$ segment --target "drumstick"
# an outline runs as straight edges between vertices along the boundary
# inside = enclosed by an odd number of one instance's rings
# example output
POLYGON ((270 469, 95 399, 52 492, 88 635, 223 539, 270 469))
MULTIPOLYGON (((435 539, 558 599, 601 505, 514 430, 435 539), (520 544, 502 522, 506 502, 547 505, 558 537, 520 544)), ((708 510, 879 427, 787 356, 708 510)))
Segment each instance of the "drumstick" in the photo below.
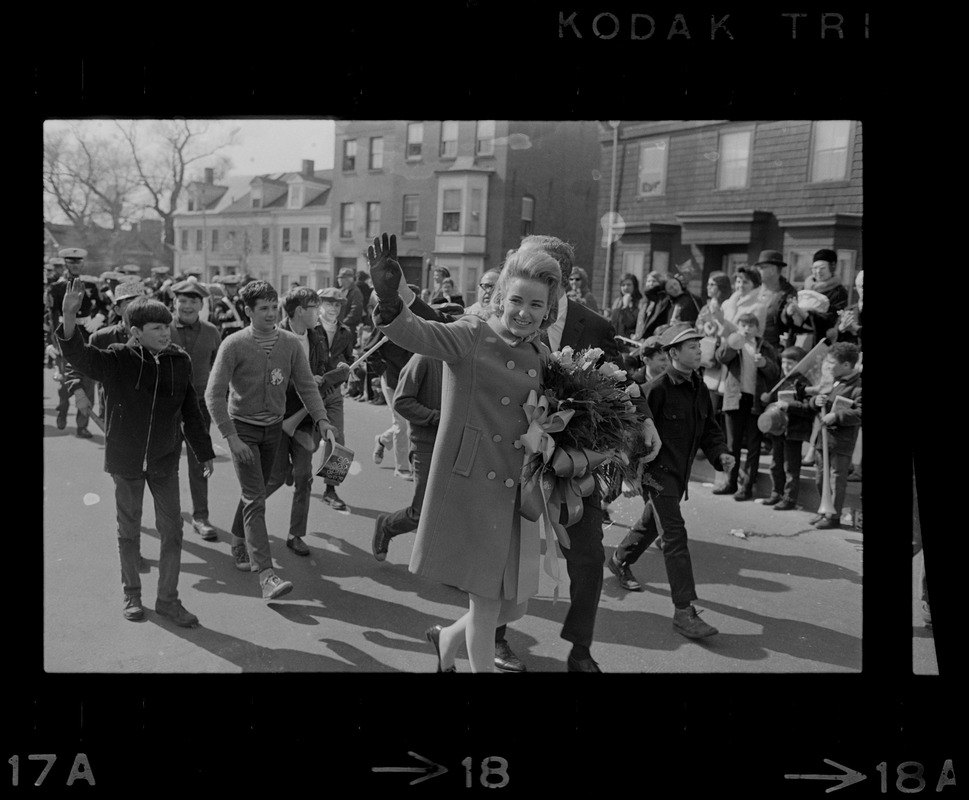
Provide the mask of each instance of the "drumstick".
POLYGON ((361 355, 357 360, 352 363, 349 367, 351 371, 370 356, 374 352, 390 340, 385 337, 378 342, 361 355))

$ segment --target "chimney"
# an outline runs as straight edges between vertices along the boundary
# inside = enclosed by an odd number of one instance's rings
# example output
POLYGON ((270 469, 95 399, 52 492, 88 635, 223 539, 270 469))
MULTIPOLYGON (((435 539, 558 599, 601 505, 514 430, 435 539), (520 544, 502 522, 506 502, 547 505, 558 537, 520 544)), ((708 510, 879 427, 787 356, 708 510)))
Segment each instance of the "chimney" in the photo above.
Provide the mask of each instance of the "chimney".
POLYGON ((302 174, 307 177, 313 177, 314 171, 314 161, 305 159, 302 162, 302 174))
POLYGON ((205 184, 210 185, 214 184, 214 168, 204 168, 204 180, 205 184))

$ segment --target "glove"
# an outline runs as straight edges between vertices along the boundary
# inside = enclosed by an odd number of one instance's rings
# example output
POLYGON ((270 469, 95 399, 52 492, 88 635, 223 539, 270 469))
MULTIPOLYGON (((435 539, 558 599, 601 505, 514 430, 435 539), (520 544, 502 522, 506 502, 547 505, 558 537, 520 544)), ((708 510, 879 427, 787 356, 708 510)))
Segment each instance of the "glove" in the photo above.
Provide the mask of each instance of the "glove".
POLYGON ((337 367, 324 373, 322 376, 324 380, 327 384, 334 385, 342 383, 348 379, 349 375, 349 365, 341 362, 337 367))
POLYGON ((390 303, 398 297, 398 289, 403 275, 401 267, 396 259, 397 255, 396 236, 384 233, 381 238, 374 238, 372 246, 368 247, 368 260, 373 287, 381 303, 390 303))

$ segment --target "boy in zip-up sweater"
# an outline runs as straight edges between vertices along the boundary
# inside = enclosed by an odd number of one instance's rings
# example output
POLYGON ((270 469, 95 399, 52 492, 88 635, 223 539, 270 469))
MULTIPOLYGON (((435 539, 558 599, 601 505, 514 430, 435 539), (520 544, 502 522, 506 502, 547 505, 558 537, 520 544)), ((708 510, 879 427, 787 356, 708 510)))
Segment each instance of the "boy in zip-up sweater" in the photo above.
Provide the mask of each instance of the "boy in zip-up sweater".
POLYGON ((244 286, 240 292, 250 324, 242 330, 225 339, 218 351, 205 392, 205 400, 213 420, 227 441, 242 491, 241 501, 244 539, 234 534, 232 550, 237 569, 258 572, 263 599, 273 599, 292 591, 293 584, 278 577, 273 570, 265 513, 267 489, 280 440, 286 404, 287 388, 291 380, 304 405, 324 438, 333 427, 329 422, 319 389, 297 335, 277 328, 278 292, 266 281, 255 281, 244 286))
POLYGON ((105 408, 105 470, 114 478, 125 618, 134 621, 144 619, 139 572, 141 519, 145 484, 152 493, 160 545, 158 592, 155 611, 183 627, 197 626, 199 620, 182 606, 177 593, 182 537, 178 468, 182 442, 180 423, 184 428, 184 435, 207 476, 212 474, 214 454, 192 383, 191 362, 185 351, 170 342, 171 313, 159 302, 143 297, 133 300, 125 312, 125 320, 133 339, 126 344, 116 343, 103 350, 84 343, 74 321, 83 296, 83 286, 77 279, 64 296, 62 327, 56 332, 64 356, 78 371, 103 384, 105 408))

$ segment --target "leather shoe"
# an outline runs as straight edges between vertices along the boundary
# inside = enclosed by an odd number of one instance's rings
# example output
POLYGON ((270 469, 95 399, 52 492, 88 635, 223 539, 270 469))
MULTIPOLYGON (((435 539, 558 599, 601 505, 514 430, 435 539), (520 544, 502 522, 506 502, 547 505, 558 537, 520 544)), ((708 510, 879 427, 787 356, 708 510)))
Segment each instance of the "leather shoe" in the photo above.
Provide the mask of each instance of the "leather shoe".
POLYGON ((86 428, 78 428, 76 432, 76 437, 79 438, 89 439, 93 438, 93 434, 86 428))
POLYGON ((200 535, 203 540, 210 541, 216 540, 218 537, 217 531, 215 527, 211 525, 208 519, 192 519, 192 526, 196 532, 200 535))
POLYGON ((129 621, 141 621, 145 618, 144 610, 140 596, 136 595, 126 595, 124 600, 123 613, 125 619, 129 621))
POLYGON ((310 555, 310 551, 301 537, 295 537, 291 536, 287 538, 286 546, 298 555, 302 556, 306 556, 310 555))
POLYGON ((719 630, 699 619, 698 610, 691 604, 687 609, 674 609, 673 626, 675 630, 688 638, 697 639, 704 638, 717 634, 719 630))
POLYGON ((739 489, 734 493, 733 497, 735 501, 746 501, 752 499, 753 494, 752 490, 748 489, 739 489))
POLYGON ((343 500, 339 498, 335 491, 326 491, 322 498, 324 502, 335 510, 341 511, 346 509, 347 505, 343 500))
POLYGON ((591 657, 582 659, 576 658, 570 653, 567 659, 567 672, 587 672, 600 673, 602 672, 597 663, 591 657))
POLYGON ((66 414, 57 413, 56 422, 56 426, 58 430, 65 430, 67 422, 67 418, 66 414))
POLYGON ((809 525, 815 525, 819 522, 824 518, 824 514, 816 514, 807 520, 809 525))
POLYGON ((378 561, 384 561, 387 556, 390 538, 385 534, 384 525, 388 515, 379 513, 375 523, 372 541, 372 551, 374 558, 378 561))
POLYGON ((733 494, 737 491, 736 485, 729 483, 717 488, 712 489, 712 494, 718 495, 722 495, 733 494))
POLYGON ((442 630, 442 626, 438 625, 433 625, 425 631, 425 637, 433 646, 438 660, 438 664, 436 672, 445 672, 456 673, 456 668, 454 665, 444 670, 442 666, 440 648, 440 634, 442 630))
POLYGON ((796 506, 794 501, 788 498, 784 498, 774 506, 774 511, 782 511, 793 510, 796 506))
POLYGON ((840 528, 841 524, 839 518, 826 516, 814 523, 814 527, 818 529, 829 529, 840 528))
POLYGON ((496 642, 495 649, 495 657, 494 662, 497 669, 504 672, 523 672, 527 671, 524 664, 511 649, 506 641, 496 642))
POLYGON ((645 587, 634 577, 629 566, 616 560, 615 553, 606 561, 609 568, 619 579, 620 585, 625 589, 629 591, 644 591, 645 587))
POLYGON ((763 505, 770 506, 776 505, 778 503, 782 500, 782 495, 776 492, 772 492, 769 497, 763 500, 763 505))

